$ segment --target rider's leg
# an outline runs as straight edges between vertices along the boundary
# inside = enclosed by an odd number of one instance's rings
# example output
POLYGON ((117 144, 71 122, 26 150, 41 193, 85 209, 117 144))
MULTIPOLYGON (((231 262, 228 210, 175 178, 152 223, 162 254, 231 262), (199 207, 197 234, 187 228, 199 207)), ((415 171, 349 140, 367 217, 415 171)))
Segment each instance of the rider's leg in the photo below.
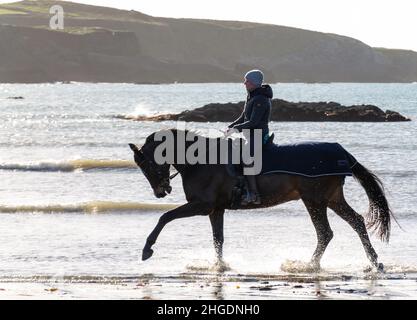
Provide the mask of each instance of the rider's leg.
POLYGON ((243 205, 247 205, 251 203, 254 204, 261 204, 261 198, 257 187, 256 176, 252 175, 245 175, 245 177, 247 184, 247 192, 241 203, 243 205))
MULTIPOLYGON (((256 177, 255 175, 246 175, 244 174, 245 180, 246 181, 247 191, 246 195, 242 200, 242 205, 247 205, 251 203, 254 204, 261 204, 261 199, 258 190, 257 186, 256 177)), ((254 136, 255 135, 251 134, 249 142, 250 150, 251 155, 254 155, 254 136)), ((243 162, 243 167, 251 167, 252 165, 253 164, 248 165, 243 162)), ((245 171, 246 170, 243 170, 243 174, 245 171)))

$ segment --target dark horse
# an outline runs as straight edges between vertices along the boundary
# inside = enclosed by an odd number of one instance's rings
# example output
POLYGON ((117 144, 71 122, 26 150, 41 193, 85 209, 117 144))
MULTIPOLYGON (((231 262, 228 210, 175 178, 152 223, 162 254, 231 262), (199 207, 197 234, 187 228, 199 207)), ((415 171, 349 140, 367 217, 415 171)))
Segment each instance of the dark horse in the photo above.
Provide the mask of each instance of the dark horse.
MULTIPOLYGON (((384 193, 382 182, 371 172, 358 162, 352 166, 352 172, 354 176, 364 189, 369 199, 369 209, 365 225, 365 219, 354 210, 345 200, 343 190, 345 176, 326 176, 314 178, 279 173, 275 174, 261 175, 257 177, 258 187, 262 197, 262 205, 251 205, 238 209, 250 209, 268 207, 284 203, 289 201, 301 199, 307 208, 316 231, 318 243, 309 265, 317 271, 320 267, 320 260, 333 235, 327 216, 327 208, 331 209, 351 226, 359 236, 365 250, 366 254, 372 265, 379 269, 383 268, 382 264, 378 264, 377 255, 368 237, 367 227, 377 231, 382 241, 388 242, 390 234, 390 219, 391 211, 384 193)), ((152 187, 156 197, 161 198, 171 192, 170 179, 170 165, 174 167, 181 175, 187 203, 163 214, 154 229, 148 237, 142 253, 142 261, 150 258, 153 253, 152 246, 156 241, 158 236, 166 224, 175 219, 190 217, 198 215, 209 216, 212 227, 215 249, 218 261, 222 261, 222 251, 224 239, 223 232, 223 218, 225 209, 231 209, 232 190, 236 183, 237 178, 229 175, 225 164, 178 164, 176 160, 172 164, 157 164, 154 158, 154 151, 162 141, 155 141, 154 133, 147 138, 145 143, 140 149, 133 144, 129 144, 134 153, 134 160, 140 168, 152 187)), ((171 128, 175 141, 180 131, 171 128)), ((192 142, 187 141, 185 147, 188 148, 192 142)), ((199 136, 193 133, 195 137, 199 136)))

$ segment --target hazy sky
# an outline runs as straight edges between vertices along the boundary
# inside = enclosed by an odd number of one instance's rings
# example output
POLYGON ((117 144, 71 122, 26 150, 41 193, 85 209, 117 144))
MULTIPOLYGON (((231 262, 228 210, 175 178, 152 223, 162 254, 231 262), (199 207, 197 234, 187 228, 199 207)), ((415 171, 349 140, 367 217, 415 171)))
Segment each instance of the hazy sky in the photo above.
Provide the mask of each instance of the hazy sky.
POLYGON ((258 1, 238 0, 139 0, 77 0, 76 2, 127 9, 133 9, 153 16, 199 18, 248 21, 266 23, 296 27, 310 30, 334 33, 349 36, 362 41, 372 46, 394 48, 411 49, 417 52, 417 0, 411 0, 276 0, 262 0, 258 1))

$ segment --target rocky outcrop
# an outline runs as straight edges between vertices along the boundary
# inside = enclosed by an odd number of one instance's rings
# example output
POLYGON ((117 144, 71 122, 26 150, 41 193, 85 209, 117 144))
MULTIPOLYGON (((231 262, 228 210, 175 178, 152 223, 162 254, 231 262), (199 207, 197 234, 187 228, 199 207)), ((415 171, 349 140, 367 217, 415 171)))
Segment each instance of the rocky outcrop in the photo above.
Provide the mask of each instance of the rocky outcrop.
MULTIPOLYGON (((272 106, 271 121, 328 121, 351 122, 384 122, 411 121, 397 112, 389 110, 384 111, 373 105, 365 105, 343 106, 335 102, 300 102, 296 103, 278 99, 272 99, 272 106)), ((147 117, 148 116, 137 116, 133 117, 123 116, 121 118, 142 121, 164 121, 168 120, 194 122, 231 122, 241 114, 245 102, 238 103, 217 103, 209 104, 193 110, 189 110, 176 114, 166 114, 147 117)))

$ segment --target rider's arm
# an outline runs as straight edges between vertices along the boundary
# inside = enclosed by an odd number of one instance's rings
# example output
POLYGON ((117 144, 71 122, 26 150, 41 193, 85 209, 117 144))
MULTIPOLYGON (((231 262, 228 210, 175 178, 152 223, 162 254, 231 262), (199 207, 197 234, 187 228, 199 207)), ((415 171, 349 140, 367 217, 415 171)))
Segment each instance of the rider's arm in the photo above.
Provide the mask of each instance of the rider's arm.
POLYGON ((234 128, 240 131, 243 129, 255 129, 259 127, 259 124, 261 120, 267 109, 266 101, 263 100, 265 99, 257 99, 253 101, 252 112, 249 120, 240 124, 234 126, 234 128))
POLYGON ((244 122, 245 112, 244 110, 241 115, 232 123, 227 127, 229 128, 233 128, 235 125, 240 124, 244 122))

